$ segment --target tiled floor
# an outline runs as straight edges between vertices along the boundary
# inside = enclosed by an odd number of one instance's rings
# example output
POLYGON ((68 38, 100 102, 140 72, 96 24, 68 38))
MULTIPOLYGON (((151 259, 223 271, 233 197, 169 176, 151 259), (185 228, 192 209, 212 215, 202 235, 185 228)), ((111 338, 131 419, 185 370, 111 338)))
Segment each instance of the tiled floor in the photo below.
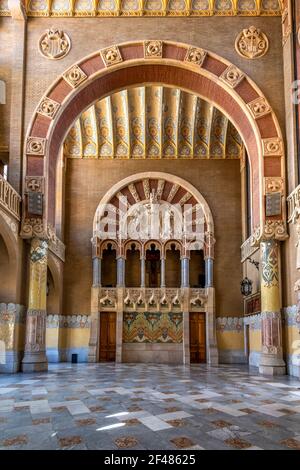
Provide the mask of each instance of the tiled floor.
POLYGON ((176 449, 300 449, 300 381, 288 377, 272 378, 260 376, 244 367, 222 366, 211 368, 205 365, 187 367, 179 366, 132 364, 62 364, 50 365, 48 373, 0 375, 0 449, 147 449, 151 450, 176 449))

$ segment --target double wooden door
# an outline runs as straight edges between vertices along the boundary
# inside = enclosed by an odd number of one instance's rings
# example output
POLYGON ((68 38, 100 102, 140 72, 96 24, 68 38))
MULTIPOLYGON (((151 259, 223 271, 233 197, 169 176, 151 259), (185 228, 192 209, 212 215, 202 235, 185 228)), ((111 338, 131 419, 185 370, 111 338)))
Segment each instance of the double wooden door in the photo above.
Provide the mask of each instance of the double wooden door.
POLYGON ((111 362, 115 361, 116 353, 116 312, 100 312, 100 345, 99 362, 111 362))
POLYGON ((192 312, 189 314, 190 318, 190 322, 189 326, 190 334, 190 363, 206 363, 206 345, 205 322, 205 313, 192 312))

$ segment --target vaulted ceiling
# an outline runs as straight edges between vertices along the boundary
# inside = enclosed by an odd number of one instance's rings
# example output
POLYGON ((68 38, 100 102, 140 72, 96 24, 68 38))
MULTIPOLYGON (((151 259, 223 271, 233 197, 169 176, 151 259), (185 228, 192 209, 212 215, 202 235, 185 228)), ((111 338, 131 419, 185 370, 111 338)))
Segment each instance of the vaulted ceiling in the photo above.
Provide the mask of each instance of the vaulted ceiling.
MULTIPOLYGON (((234 15, 251 16, 257 16, 261 15, 272 16, 276 16, 281 15, 282 4, 281 0, 25 0, 25 7, 28 16, 80 16, 158 16, 209 16, 213 15, 230 16, 234 15)), ((10 16, 8 0, 0 0, 0 16, 10 16)))
POLYGON ((236 159, 240 158, 243 152, 243 143, 237 131, 230 121, 214 106, 194 95, 176 88, 170 88, 161 86, 149 85, 121 91, 97 102, 82 114, 70 130, 64 144, 65 157, 74 158, 132 158, 136 159, 151 158, 193 158, 236 159))

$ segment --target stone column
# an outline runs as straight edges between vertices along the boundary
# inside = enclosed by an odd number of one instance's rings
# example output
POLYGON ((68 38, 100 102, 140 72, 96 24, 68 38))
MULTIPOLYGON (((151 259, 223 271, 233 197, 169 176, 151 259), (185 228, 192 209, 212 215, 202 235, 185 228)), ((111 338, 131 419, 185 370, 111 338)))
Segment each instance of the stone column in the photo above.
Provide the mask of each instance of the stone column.
POLYGON ((141 268, 140 266, 141 272, 141 276, 140 287, 143 288, 145 287, 145 259, 143 256, 141 259, 141 268))
POLYGON ((189 288, 189 258, 187 257, 182 257, 181 260, 181 287, 184 288, 189 288))
POLYGON ((96 287, 101 287, 101 258, 97 256, 93 258, 93 286, 96 287))
POLYGON ((162 257, 161 260, 161 286, 159 287, 164 288, 166 287, 165 280, 165 258, 162 257))
POLYGON ((280 263, 279 259, 280 255, 280 246, 278 241, 272 239, 268 240, 262 240, 260 245, 261 259, 261 303, 262 325, 262 348, 259 368, 259 372, 266 375, 281 375, 286 373, 285 364, 283 360, 282 343, 281 301, 280 284, 280 263))
POLYGON ((121 257, 120 257, 118 258, 117 259, 117 287, 124 287, 125 285, 125 259, 121 257))
POLYGON ((205 257, 205 287, 208 288, 213 287, 213 270, 214 262, 213 258, 211 258, 207 257, 206 259, 205 257))
POLYGON ((46 300, 47 278, 47 254, 48 244, 46 240, 35 238, 31 239, 30 262, 29 285, 29 297, 26 324, 25 354, 22 363, 22 368, 23 372, 45 371, 48 367, 45 344, 46 328, 46 300))

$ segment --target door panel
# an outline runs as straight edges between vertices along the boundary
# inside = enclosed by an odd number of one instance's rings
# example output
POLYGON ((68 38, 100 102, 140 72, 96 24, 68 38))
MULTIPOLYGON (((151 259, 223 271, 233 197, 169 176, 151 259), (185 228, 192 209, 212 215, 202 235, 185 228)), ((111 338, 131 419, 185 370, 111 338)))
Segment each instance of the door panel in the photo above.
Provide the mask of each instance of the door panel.
POLYGON ((206 363, 206 345, 205 322, 205 313, 198 313, 192 312, 194 313, 190 313, 190 363, 206 363))
POLYGON ((111 362, 115 361, 116 351, 116 312, 101 312, 100 317, 100 347, 99 362, 111 362))

